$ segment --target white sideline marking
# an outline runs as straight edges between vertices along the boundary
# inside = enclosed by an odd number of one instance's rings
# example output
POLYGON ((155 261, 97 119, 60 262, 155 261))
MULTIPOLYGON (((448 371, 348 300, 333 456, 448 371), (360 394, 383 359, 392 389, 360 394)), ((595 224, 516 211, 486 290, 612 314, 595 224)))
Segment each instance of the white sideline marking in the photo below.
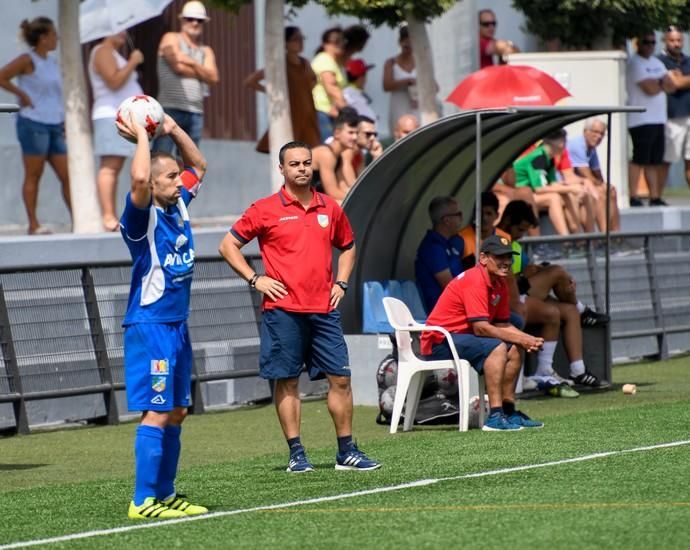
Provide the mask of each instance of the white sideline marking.
POLYGON ((0 550, 6 550, 62 542, 108 535, 144 529, 163 527, 171 525, 248 513, 280 509, 346 499, 373 494, 383 493, 431 485, 445 481, 453 481, 511 473, 565 464, 581 462, 623 454, 690 445, 690 440, 682 440, 673 442, 627 449, 597 453, 542 463, 519 466, 440 478, 426 479, 389 486, 309 499, 241 509, 213 512, 208 514, 178 519, 165 520, 151 523, 142 523, 107 529, 90 531, 48 538, 17 542, 4 545, 0 545, 0 550))

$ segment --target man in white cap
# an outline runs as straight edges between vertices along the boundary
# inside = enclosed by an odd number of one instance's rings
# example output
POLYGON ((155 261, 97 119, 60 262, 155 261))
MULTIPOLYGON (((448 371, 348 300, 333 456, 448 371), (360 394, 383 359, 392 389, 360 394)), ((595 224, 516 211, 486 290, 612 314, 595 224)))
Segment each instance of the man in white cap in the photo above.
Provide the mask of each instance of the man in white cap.
MULTIPOLYGON (((203 101, 205 96, 209 95, 208 86, 219 82, 218 70, 213 50, 201 42, 203 26, 209 19, 205 7, 201 2, 194 0, 185 3, 179 17, 181 21, 181 31, 164 33, 159 45, 157 66, 159 85, 158 100, 164 109, 198 146, 203 128, 203 101)), ((153 143, 153 150, 174 154, 175 145, 168 136, 162 136, 153 143)))

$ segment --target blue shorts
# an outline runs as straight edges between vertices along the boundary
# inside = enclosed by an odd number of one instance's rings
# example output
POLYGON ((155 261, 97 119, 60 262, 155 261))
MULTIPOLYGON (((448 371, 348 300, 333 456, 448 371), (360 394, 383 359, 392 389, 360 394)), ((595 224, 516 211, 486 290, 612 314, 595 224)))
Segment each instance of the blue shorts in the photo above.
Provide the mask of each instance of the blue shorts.
POLYGON ((321 111, 317 111, 317 120, 320 134, 321 142, 325 143, 328 138, 333 136, 334 130, 334 120, 331 116, 326 113, 321 111))
POLYGON ((16 120, 16 130, 17 136, 23 155, 30 156, 38 156, 47 157, 55 155, 67 155, 64 124, 45 124, 17 115, 16 120))
MULTIPOLYGON (((165 108, 166 114, 173 118, 180 128, 184 130, 198 147, 200 142, 204 125, 203 114, 171 108, 165 108)), ((164 135, 155 139, 152 145, 152 151, 157 152, 164 152, 170 154, 175 154, 176 148, 175 144, 170 136, 164 135)))
POLYGON ((125 379, 128 407, 129 411, 151 411, 167 412, 176 407, 190 407, 191 401, 192 351, 186 321, 175 323, 140 323, 127 326, 124 333, 125 379))
POLYGON ((525 318, 511 310, 510 315, 510 323, 516 328, 520 330, 524 329, 526 322, 525 318))
POLYGON ((125 157, 129 157, 133 156, 136 146, 123 138, 118 134, 114 118, 101 118, 93 120, 93 130, 94 154, 99 157, 108 156, 125 157))
MULTIPOLYGON (((500 339, 485 337, 479 337, 473 334, 464 334, 452 333, 451 336, 455 345, 458 354, 461 359, 467 360, 478 373, 482 374, 485 360, 495 348, 504 342, 500 339)), ((449 347, 446 341, 433 345, 431 356, 425 356, 429 360, 448 360, 453 358, 449 347)), ((509 348, 511 344, 505 343, 509 348)))
POLYGON ((326 314, 286 312, 280 309, 264 310, 261 328, 260 365, 260 376, 265 379, 274 380, 295 378, 299 376, 305 364, 311 380, 323 379, 326 375, 350 376, 349 357, 340 322, 340 313, 336 310, 326 314))

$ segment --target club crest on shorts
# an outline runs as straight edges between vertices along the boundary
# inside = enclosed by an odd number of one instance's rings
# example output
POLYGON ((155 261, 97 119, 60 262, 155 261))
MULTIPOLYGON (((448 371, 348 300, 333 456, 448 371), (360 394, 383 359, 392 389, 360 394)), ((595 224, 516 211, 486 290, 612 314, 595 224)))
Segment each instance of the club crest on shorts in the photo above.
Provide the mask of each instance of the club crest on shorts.
POLYGON ((323 228, 329 227, 328 226, 329 222, 329 218, 327 214, 318 214, 317 217, 318 224, 323 228))
POLYGON ((155 375, 169 375, 169 363, 167 359, 163 359, 157 360, 153 359, 155 360, 151 360, 151 365, 150 374, 155 375))
POLYGON ((154 376, 152 379, 152 384, 151 386, 154 391, 158 393, 165 391, 166 387, 166 377, 162 376, 154 376))

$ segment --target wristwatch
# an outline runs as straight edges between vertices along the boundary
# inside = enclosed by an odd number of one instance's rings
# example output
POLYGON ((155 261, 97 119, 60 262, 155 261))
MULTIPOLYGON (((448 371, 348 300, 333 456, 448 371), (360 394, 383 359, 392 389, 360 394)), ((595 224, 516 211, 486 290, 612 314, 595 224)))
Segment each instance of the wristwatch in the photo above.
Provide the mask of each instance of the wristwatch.
POLYGON ((347 292, 348 288, 348 286, 347 282, 343 281, 336 281, 335 284, 336 285, 340 287, 343 291, 344 293, 347 292))

